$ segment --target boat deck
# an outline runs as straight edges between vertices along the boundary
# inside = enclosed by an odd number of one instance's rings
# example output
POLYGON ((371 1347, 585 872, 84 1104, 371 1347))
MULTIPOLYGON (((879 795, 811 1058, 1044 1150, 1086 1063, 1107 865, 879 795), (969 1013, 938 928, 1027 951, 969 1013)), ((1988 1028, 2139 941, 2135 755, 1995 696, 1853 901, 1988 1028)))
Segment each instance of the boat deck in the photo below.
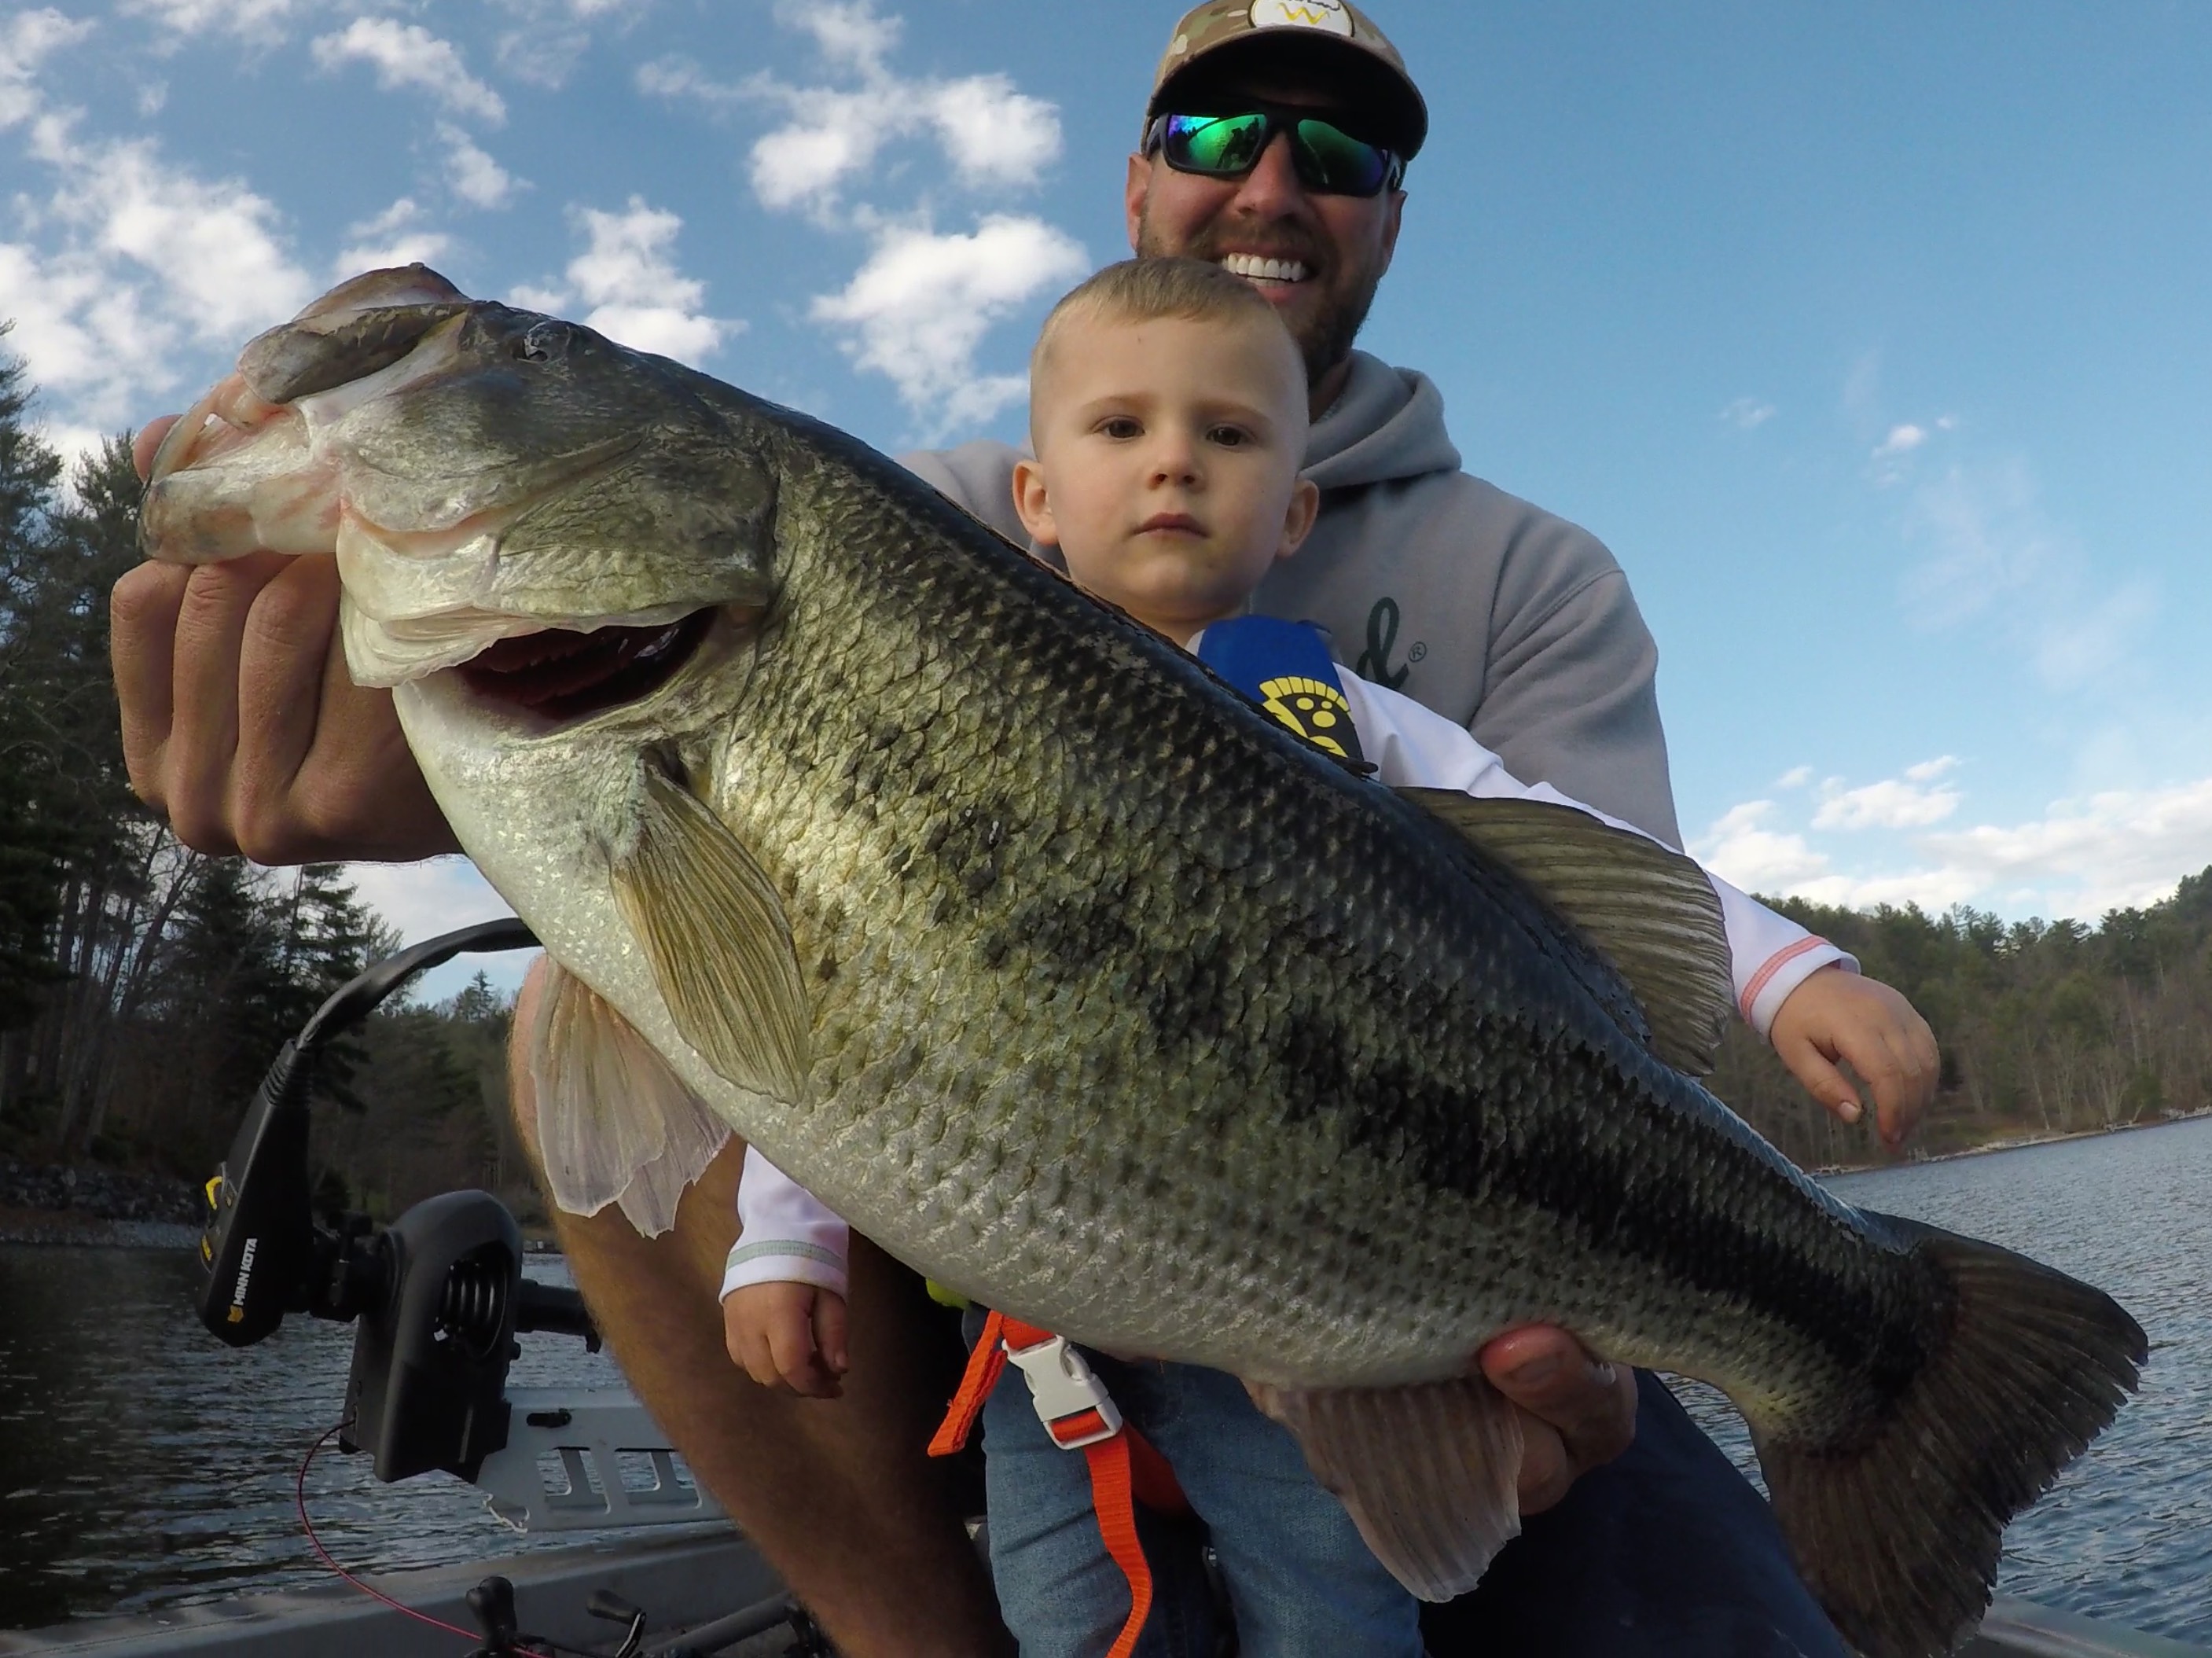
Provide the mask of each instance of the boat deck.
MULTIPOLYGON (((514 1582, 520 1628, 573 1647, 611 1653, 622 1631, 585 1612, 585 1601, 593 1589, 609 1588, 647 1611, 647 1655, 707 1638, 731 1658, 778 1658, 791 1644, 787 1600, 775 1574, 746 1540, 725 1526, 649 1540, 543 1551, 509 1558, 382 1576, 367 1580, 404 1606, 469 1631, 476 1627, 462 1598, 483 1577, 495 1571, 514 1582)), ((44 1630, 0 1632, 0 1658, 453 1658, 455 1637, 408 1619, 341 1582, 309 1589, 246 1596, 134 1617, 89 1619, 44 1630)), ((2001 1595, 1964 1658, 2212 1658, 2212 1651, 2001 1595)))

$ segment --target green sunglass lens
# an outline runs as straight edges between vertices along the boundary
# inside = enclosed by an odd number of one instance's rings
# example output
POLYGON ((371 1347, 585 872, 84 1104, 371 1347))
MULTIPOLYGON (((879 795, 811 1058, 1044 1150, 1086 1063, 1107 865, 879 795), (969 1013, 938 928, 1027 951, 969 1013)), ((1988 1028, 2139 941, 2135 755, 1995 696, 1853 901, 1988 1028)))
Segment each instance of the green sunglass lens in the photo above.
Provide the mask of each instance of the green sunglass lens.
POLYGON ((1263 114, 1227 117, 1170 117, 1164 137, 1170 163, 1195 171, 1227 176, 1249 170, 1256 161, 1266 140, 1268 122, 1263 114))
POLYGON ((1359 196, 1373 195, 1384 183, 1389 164, 1385 154, 1376 147, 1350 137, 1328 123, 1316 119, 1302 119, 1296 125, 1298 145, 1315 169, 1309 185, 1322 191, 1359 196))

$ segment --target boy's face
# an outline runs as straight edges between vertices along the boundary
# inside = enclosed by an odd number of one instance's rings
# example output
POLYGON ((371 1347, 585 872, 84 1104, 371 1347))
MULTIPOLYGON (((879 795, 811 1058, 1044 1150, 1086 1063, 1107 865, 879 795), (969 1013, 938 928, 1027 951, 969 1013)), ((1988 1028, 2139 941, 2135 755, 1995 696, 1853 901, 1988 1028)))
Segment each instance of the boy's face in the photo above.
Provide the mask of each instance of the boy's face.
POLYGON ((1032 389, 1032 434, 1037 458, 1016 468, 1016 506, 1034 539, 1059 547, 1077 584, 1182 644, 1205 624, 1238 614, 1273 562, 1292 553, 1313 523, 1318 492, 1298 476, 1307 437, 1304 376, 1293 345, 1268 323, 1174 319, 1137 320, 1079 312, 1066 317, 1032 389))

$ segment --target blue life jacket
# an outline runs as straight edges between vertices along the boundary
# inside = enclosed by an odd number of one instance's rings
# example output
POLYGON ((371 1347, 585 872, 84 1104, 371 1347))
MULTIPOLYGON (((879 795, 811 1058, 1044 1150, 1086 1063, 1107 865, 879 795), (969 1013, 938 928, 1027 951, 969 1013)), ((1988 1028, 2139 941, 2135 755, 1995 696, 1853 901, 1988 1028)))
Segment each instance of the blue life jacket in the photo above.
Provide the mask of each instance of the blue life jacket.
POLYGON ((1200 639, 1197 655, 1207 667, 1286 726, 1339 758, 1360 765, 1364 762, 1348 701, 1322 630, 1313 623, 1248 615, 1208 624, 1200 639))

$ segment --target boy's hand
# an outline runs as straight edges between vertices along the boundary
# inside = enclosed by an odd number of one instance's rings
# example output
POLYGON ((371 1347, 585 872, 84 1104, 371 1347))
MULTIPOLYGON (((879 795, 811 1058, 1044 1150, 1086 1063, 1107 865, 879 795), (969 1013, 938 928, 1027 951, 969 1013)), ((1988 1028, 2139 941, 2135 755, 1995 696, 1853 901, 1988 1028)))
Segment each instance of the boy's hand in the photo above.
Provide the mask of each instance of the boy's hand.
POLYGON ((776 1282, 748 1285, 732 1291, 723 1302, 726 1347, 732 1360, 763 1387, 816 1398, 833 1399, 842 1396, 842 1377, 848 1368, 845 1298, 836 1292, 804 1283, 776 1282))
POLYGON ((1772 1022, 1768 1036, 1778 1056, 1815 1099, 1844 1121, 1856 1123, 1864 1113, 1863 1101, 1833 1062, 1846 1060, 1867 1084, 1874 1100, 1880 1137, 1893 1151, 1900 1147, 1934 1096, 1939 1075, 1939 1052, 1932 1030, 1905 997, 1889 986, 1832 964, 1812 974, 1785 999, 1772 1022))

